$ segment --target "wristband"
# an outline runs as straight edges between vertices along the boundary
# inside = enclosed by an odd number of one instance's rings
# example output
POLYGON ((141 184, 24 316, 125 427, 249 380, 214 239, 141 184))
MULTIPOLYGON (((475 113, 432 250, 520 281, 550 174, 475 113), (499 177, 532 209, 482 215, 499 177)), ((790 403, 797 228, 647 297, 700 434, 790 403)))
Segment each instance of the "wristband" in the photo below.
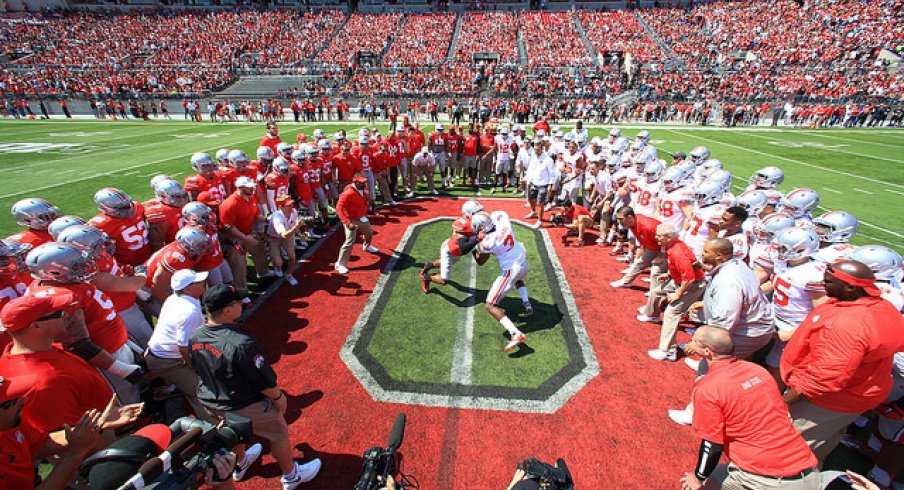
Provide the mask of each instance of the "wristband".
POLYGON ((140 369, 140 367, 136 365, 132 364, 128 364, 122 361, 116 360, 109 366, 106 370, 111 373, 122 379, 124 379, 137 369, 140 369))

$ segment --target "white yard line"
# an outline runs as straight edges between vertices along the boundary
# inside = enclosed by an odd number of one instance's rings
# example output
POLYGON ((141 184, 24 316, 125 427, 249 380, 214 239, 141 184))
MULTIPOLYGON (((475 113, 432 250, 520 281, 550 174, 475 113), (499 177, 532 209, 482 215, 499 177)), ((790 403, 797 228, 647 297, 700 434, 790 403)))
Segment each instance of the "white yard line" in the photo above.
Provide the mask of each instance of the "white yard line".
POLYGON ((858 192, 870 195, 874 195, 874 193, 870 191, 858 188, 853 188, 853 190, 858 192))
POLYGON ((904 192, 899 191, 891 189, 883 189, 887 192, 893 193, 895 194, 904 196, 904 192))
MULTIPOLYGON (((900 164, 904 163, 904 161, 890 158, 867 154, 842 150, 837 148, 810 146, 805 147, 808 149, 838 153, 872 159, 885 161, 900 164)), ((777 141, 769 137, 753 134, 749 134, 745 136, 762 139, 769 141, 777 141)))
POLYGON ((899 144, 892 144, 876 142, 832 136, 819 131, 803 131, 808 135, 835 140, 861 144, 864 145, 870 145, 900 149, 902 146, 899 144))
POLYGON ((862 180, 880 184, 892 187, 904 189, 904 185, 892 183, 839 170, 828 168, 813 164, 749 148, 700 136, 692 136, 677 130, 663 128, 664 130, 676 133, 686 137, 691 137, 710 142, 717 145, 732 147, 746 152, 758 154, 777 159, 797 164, 803 166, 862 180))
POLYGON ((842 192, 831 188, 825 187, 823 187, 823 190, 837 194, 842 194, 842 192))
MULTIPOLYGON (((18 192, 0 195, 0 199, 4 199, 32 193, 38 192, 92 179, 103 176, 109 176, 121 173, 122 171, 141 168, 171 160, 180 156, 169 157, 149 162, 138 164, 122 168, 115 171, 98 173, 89 175, 76 179, 58 183, 20 191, 18 192)), ((257 141, 258 137, 233 142, 230 143, 237 146, 252 141, 257 141)), ((220 147, 218 146, 200 150, 201 151, 214 151, 220 147)), ((182 172, 171 174, 174 177, 180 175, 182 172)))
POLYGON ((459 310, 458 319, 458 325, 453 354, 451 380, 452 384, 471 385, 471 379, 473 356, 472 348, 474 331, 475 297, 477 269, 476 261, 467 256, 462 258, 468 262, 468 289, 470 294, 467 300, 467 306, 459 310))

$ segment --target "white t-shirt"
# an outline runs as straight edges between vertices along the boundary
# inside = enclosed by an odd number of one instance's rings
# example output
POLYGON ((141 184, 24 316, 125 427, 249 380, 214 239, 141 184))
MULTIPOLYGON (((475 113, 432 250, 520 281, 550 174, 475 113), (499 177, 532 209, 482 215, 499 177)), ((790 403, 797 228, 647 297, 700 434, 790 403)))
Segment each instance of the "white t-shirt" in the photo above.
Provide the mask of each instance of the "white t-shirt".
POLYGON ((282 233, 284 233, 296 225, 299 219, 297 210, 293 209, 288 217, 285 215, 282 210, 278 208, 276 212, 272 213, 268 221, 267 235, 273 238, 282 238, 282 233))
POLYGON ((148 344, 149 351, 155 356, 168 359, 182 359, 179 347, 188 347, 191 333, 206 322, 198 299, 187 295, 179 294, 172 294, 163 302, 158 320, 148 344))

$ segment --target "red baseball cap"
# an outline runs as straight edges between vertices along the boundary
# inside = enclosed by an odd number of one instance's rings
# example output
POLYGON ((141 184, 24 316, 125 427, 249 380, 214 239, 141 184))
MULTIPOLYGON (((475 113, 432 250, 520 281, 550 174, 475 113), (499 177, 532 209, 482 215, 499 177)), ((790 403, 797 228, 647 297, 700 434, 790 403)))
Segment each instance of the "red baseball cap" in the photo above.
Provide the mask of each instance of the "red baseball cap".
POLYGON ((22 375, 14 377, 6 377, 0 376, 0 403, 6 402, 12 400, 22 397, 28 394, 34 386, 36 378, 32 375, 22 375))
POLYGON ((367 183, 368 181, 366 177, 362 175, 358 175, 353 178, 353 181, 356 182, 367 183))
POLYGON ((0 331, 13 332, 24 329, 43 316, 62 310, 69 312, 75 311, 74 307, 78 304, 71 292, 64 290, 55 290, 54 294, 28 295, 17 298, 6 304, 0 312, 0 331))
POLYGON ((289 206, 294 205, 295 201, 289 196, 282 196, 277 200, 276 204, 280 206, 289 206))

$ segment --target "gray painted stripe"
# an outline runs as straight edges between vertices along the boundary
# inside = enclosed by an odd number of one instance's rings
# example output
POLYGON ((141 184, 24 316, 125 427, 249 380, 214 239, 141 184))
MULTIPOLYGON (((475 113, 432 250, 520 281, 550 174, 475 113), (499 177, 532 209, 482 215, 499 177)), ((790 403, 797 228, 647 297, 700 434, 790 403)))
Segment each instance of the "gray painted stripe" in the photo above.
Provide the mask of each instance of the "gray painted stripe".
POLYGON ((454 384, 470 385, 473 357, 472 346, 474 331, 475 299, 474 293, 476 289, 477 266, 476 261, 467 256, 462 258, 468 262, 468 289, 471 295, 467 300, 467 305, 459 311, 457 332, 452 364, 451 381, 454 384))

